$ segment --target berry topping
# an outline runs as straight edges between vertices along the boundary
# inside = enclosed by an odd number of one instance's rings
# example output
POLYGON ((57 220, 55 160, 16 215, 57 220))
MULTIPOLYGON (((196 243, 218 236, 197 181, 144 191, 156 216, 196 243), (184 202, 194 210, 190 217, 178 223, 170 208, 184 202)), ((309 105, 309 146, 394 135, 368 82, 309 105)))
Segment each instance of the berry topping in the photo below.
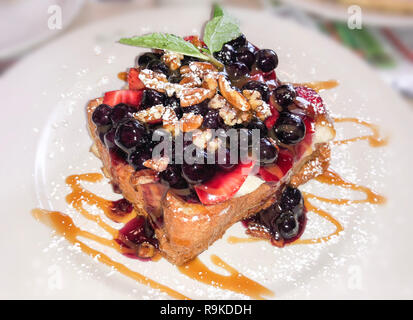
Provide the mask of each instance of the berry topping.
POLYGON ((298 235, 299 229, 299 223, 296 216, 295 216, 293 212, 289 211, 286 211, 281 214, 279 218, 277 218, 276 222, 277 228, 280 233, 281 237, 286 240, 289 240, 296 237, 298 235))
POLYGON ((226 67, 226 71, 228 75, 228 77, 232 80, 238 80, 244 77, 249 73, 249 69, 244 63, 240 62, 236 62, 231 64, 226 67))
POLYGON ((122 103, 117 105, 112 109, 111 115, 110 113, 110 118, 113 125, 116 126, 121 122, 127 119, 133 118, 132 117, 133 113, 137 112, 137 109, 131 106, 122 103))
POLYGON ((281 107, 285 108, 289 106, 289 105, 293 103, 296 97, 296 93, 294 87, 290 84, 286 84, 278 87, 274 90, 274 96, 276 101, 281 107))
POLYGON ((268 131, 267 127, 266 126, 261 120, 257 119, 252 119, 247 125, 247 129, 251 130, 256 129, 260 130, 260 136, 263 137, 267 135, 268 131))
POLYGON ((255 56, 255 61, 257 66, 261 71, 265 72, 269 72, 276 68, 278 64, 278 59, 277 55, 273 50, 269 49, 262 49, 258 51, 257 52, 255 56))
POLYGON ((110 106, 114 106, 120 103, 123 103, 138 107, 140 105, 142 98, 142 91, 140 90, 118 90, 114 91, 110 91, 105 93, 103 103, 108 105, 110 106))
POLYGON ((236 55, 236 60, 239 62, 244 63, 250 70, 255 60, 255 56, 253 52, 251 52, 249 48, 244 47, 239 49, 238 48, 236 55))
POLYGON ((231 163, 231 154, 229 149, 225 149, 225 152, 222 153, 222 155, 219 153, 223 151, 217 150, 215 159, 218 168, 224 171, 230 171, 234 169, 238 164, 238 161, 235 162, 237 163, 231 163))
POLYGON ((111 124, 110 115, 112 108, 105 104, 100 104, 94 111, 92 115, 92 119, 93 123, 97 126, 106 126, 111 124))
POLYGON ((192 164, 188 164, 184 163, 182 166, 182 174, 183 176, 189 183, 194 184, 198 184, 203 183, 211 179, 214 175, 215 171, 215 167, 212 165, 196 163, 192 164))
POLYGON ((147 168, 142 164, 147 160, 148 160, 152 158, 152 153, 150 149, 149 149, 143 148, 145 149, 139 149, 134 151, 130 153, 127 160, 130 165, 136 170, 141 170, 147 168))
POLYGON ((236 53, 234 48, 230 45, 228 44, 224 44, 222 48, 219 52, 215 52, 214 55, 214 57, 224 64, 227 65, 231 64, 231 63, 235 62, 236 57, 236 53))
POLYGON ((297 115, 290 113, 286 112, 282 112, 279 117, 275 123, 274 128, 274 133, 276 137, 281 143, 289 145, 296 144, 301 141, 304 137, 306 132, 306 127, 302 119, 297 115))
POLYGON ((206 100, 198 104, 183 108, 182 107, 183 113, 193 113, 196 115, 200 115, 205 116, 210 109, 208 107, 208 100, 206 100))
POLYGON ((208 182, 194 187, 197 194, 201 202, 205 205, 209 205, 219 203, 227 200, 234 196, 238 190, 239 190, 254 166, 254 162, 250 162, 246 164, 241 163, 237 165, 235 169, 229 172, 221 172, 215 176, 208 182))
POLYGON ((161 56, 152 52, 147 52, 138 57, 138 65, 142 68, 147 68, 148 64, 153 61, 159 61, 161 56))
POLYGON ((278 151, 276 147, 266 138, 261 138, 260 141, 259 160, 261 164, 267 164, 274 163, 277 159, 278 155, 278 151))
POLYGON ((133 208, 132 204, 127 200, 123 198, 122 199, 115 201, 112 202, 112 207, 111 209, 116 212, 123 213, 128 213, 132 212, 133 208))
POLYGON ((188 184, 181 174, 181 169, 179 165, 168 165, 167 169, 163 171, 159 174, 161 179, 168 184, 172 188, 181 189, 188 188, 188 184))
POLYGON ((210 129, 216 129, 223 128, 225 125, 222 118, 219 115, 219 110, 209 109, 203 119, 203 127, 210 129))
POLYGON ((304 207, 304 201, 301 193, 299 189, 288 186, 283 190, 283 192, 280 201, 280 206, 283 211, 291 210, 292 211, 299 217, 302 215, 304 207))
POLYGON ((313 116, 317 114, 321 114, 325 112, 323 101, 321 97, 316 91, 312 89, 307 87, 300 86, 295 88, 297 99, 297 101, 302 102, 306 105, 310 102, 311 108, 306 107, 306 111, 310 114, 308 115, 313 116), (301 100, 303 99, 304 101, 301 100))
POLYGON ((167 65, 164 62, 153 60, 148 64, 147 68, 155 72, 165 74, 167 77, 169 74, 169 69, 167 65))
POLYGON ((157 105, 162 105, 164 104, 166 99, 166 95, 162 93, 152 89, 147 89, 143 91, 142 104, 143 108, 148 108, 157 105))
POLYGON ((131 68, 128 73, 128 79, 127 77, 129 88, 129 89, 134 90, 141 90, 145 88, 144 84, 143 83, 139 78, 139 70, 135 68, 131 68))
POLYGON ((144 145, 147 141, 147 135, 146 130, 142 123, 135 119, 131 119, 119 125, 116 130, 115 137, 115 141, 116 145, 126 152, 130 153, 134 148, 144 145))
POLYGON ((241 34, 240 36, 235 39, 228 42, 226 43, 229 45, 235 48, 235 49, 239 48, 243 46, 247 43, 247 40, 244 34, 241 34))
POLYGON ((268 87, 265 83, 258 81, 253 80, 248 82, 242 87, 242 90, 254 90, 260 92, 263 100, 267 102, 268 102, 270 92, 268 87))

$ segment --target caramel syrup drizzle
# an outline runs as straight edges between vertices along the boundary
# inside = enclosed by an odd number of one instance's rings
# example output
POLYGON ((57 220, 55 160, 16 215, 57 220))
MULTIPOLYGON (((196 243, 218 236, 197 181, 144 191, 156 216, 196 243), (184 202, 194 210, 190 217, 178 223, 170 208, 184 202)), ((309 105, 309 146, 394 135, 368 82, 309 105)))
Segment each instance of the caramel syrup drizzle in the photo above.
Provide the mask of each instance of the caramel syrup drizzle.
MULTIPOLYGON (((111 236, 112 239, 104 238, 78 228, 70 217, 60 212, 34 209, 31 214, 39 221, 55 230, 59 235, 64 236, 72 245, 78 245, 81 250, 101 262, 119 271, 120 273, 133 279, 139 283, 143 284, 166 293, 172 297, 179 299, 190 299, 175 290, 158 283, 128 268, 124 265, 111 259, 106 255, 90 247, 77 238, 82 237, 88 239, 105 246, 112 248, 121 253, 133 253, 134 251, 118 244, 114 239, 118 238, 118 230, 113 228, 102 220, 100 216, 92 214, 84 208, 84 204, 93 205, 102 210, 107 217, 113 221, 125 223, 136 216, 134 209, 130 214, 123 216, 115 215, 111 208, 112 202, 96 195, 82 187, 81 182, 90 182, 95 183, 102 180, 103 176, 98 173, 89 173, 69 176, 66 180, 72 191, 66 198, 67 203, 71 204, 84 218, 94 222, 111 236)), ((262 295, 273 296, 272 292, 258 283, 244 276, 217 256, 212 256, 211 259, 214 264, 229 272, 230 276, 221 275, 212 271, 197 258, 194 260, 178 268, 181 273, 193 279, 212 286, 232 291, 237 293, 241 293, 254 299, 263 299, 262 295)))
MULTIPOLYGON (((324 202, 337 205, 344 205, 366 203, 380 205, 386 203, 386 198, 378 194, 369 188, 346 181, 335 172, 331 170, 326 170, 323 174, 315 178, 315 180, 322 183, 356 191, 361 192, 365 194, 365 198, 357 200, 347 199, 332 199, 319 196, 309 193, 303 191, 304 202, 308 212, 312 212, 327 220, 335 226, 335 231, 326 236, 310 239, 299 239, 286 245, 324 243, 339 235, 344 229, 340 222, 329 213, 313 205, 309 200, 314 199, 324 202)), ((332 145, 340 145, 347 144, 363 140, 368 140, 370 147, 380 147, 385 146, 388 142, 388 138, 381 138, 378 126, 355 118, 334 118, 335 123, 349 122, 361 125, 370 129, 372 133, 371 134, 343 140, 332 141, 332 145)), ((232 244, 264 241, 265 239, 251 237, 245 238, 233 236, 229 236, 226 241, 232 244)))

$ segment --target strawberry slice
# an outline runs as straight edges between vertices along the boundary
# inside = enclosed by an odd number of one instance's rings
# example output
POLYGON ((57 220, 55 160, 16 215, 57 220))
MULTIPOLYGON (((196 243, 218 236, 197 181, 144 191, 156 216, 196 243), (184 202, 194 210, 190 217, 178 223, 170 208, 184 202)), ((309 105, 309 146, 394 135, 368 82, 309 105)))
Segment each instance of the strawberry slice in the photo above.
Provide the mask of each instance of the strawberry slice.
POLYGON ((297 86, 299 87, 295 87, 295 90, 297 95, 297 99, 299 102, 302 98, 305 105, 309 103, 309 105, 306 111, 307 111, 310 116, 314 118, 316 114, 321 114, 326 112, 324 104, 322 99, 320 95, 314 90, 310 88, 303 86, 297 86))
POLYGON ((266 125, 268 129, 270 129, 272 128, 279 117, 279 113, 277 109, 274 104, 275 104, 273 97, 270 97, 269 102, 269 104, 272 115, 268 117, 265 121, 265 125, 266 125))
POLYGON ((206 205, 210 205, 222 202, 227 200, 231 198, 239 190, 254 166, 255 162, 254 161, 245 164, 241 163, 233 170, 229 172, 221 172, 212 179, 204 184, 195 186, 195 190, 202 204, 206 205))
POLYGON ((128 79, 129 89, 132 90, 141 90, 145 88, 144 84, 143 83, 139 78, 139 70, 135 68, 130 68, 128 74, 128 79))
POLYGON ((138 107, 140 105, 142 97, 143 91, 141 90, 117 90, 115 91, 110 91, 105 93, 103 103, 113 107, 114 106, 120 103, 123 103, 138 107))
POLYGON ((207 48, 207 47, 204 41, 200 40, 198 36, 194 35, 192 35, 184 37, 184 40, 190 42, 195 46, 199 48, 207 48))
POLYGON ((272 181, 276 182, 280 180, 292 168, 293 162, 293 157, 291 153, 288 149, 280 149, 276 165, 272 166, 260 167, 259 173, 265 181, 272 181))

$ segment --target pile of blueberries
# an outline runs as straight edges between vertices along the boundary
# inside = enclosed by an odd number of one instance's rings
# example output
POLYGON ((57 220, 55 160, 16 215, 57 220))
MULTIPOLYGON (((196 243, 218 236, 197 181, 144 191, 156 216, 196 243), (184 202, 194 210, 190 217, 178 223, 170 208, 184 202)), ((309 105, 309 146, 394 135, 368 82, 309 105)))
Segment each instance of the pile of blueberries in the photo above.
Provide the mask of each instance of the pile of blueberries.
POLYGON ((271 234, 272 238, 277 242, 287 243, 296 240, 302 232, 304 228, 306 220, 304 201, 301 192, 297 189, 287 185, 282 192, 280 200, 272 205, 268 209, 263 210, 249 220, 260 224, 267 228, 271 234))
MULTIPOLYGON (((257 128, 260 132, 260 152, 259 157, 261 166, 276 163, 278 156, 278 150, 267 137, 277 140, 281 147, 298 143, 304 138, 306 129, 301 117, 289 111, 288 107, 294 103, 296 97, 296 93, 292 85, 281 85, 271 91, 266 83, 248 79, 250 72, 255 69, 265 73, 273 71, 278 66, 278 58, 275 52, 269 49, 260 50, 246 40, 245 35, 239 37, 225 44, 215 57, 225 65, 225 71, 229 79, 242 84, 238 90, 258 90, 267 103, 272 96, 282 109, 279 117, 273 127, 268 129, 262 121, 255 119, 248 123, 231 127, 237 130, 246 129, 247 135, 239 133, 239 139, 248 139, 248 148, 252 147, 252 130, 257 128)), ((125 104, 118 104, 112 108, 103 104, 95 109, 92 119, 98 129, 99 137, 113 155, 125 161, 138 170, 144 169, 143 162, 150 159, 154 145, 151 138, 154 130, 160 125, 143 124, 133 117, 136 108, 125 104)), ((163 182, 176 189, 185 189, 190 185, 203 183, 210 179, 219 171, 230 171, 237 165, 230 162, 230 150, 226 149, 224 163, 216 164, 177 164, 171 163, 160 175, 163 182)), ((217 129, 230 129, 224 123, 217 110, 208 108, 208 101, 181 109, 179 99, 175 96, 169 97, 165 94, 151 89, 144 89, 142 101, 138 109, 145 109, 160 104, 171 107, 180 119, 184 113, 190 112, 204 116, 202 128, 217 129)), ((137 62, 141 68, 146 68, 165 74, 171 82, 180 82, 179 71, 173 72, 161 60, 161 53, 155 52, 147 52, 138 57, 137 62)), ((196 58, 185 56, 182 64, 188 64, 192 61, 197 61, 196 58)), ((207 159, 207 153, 201 150, 200 154, 204 153, 207 159)))

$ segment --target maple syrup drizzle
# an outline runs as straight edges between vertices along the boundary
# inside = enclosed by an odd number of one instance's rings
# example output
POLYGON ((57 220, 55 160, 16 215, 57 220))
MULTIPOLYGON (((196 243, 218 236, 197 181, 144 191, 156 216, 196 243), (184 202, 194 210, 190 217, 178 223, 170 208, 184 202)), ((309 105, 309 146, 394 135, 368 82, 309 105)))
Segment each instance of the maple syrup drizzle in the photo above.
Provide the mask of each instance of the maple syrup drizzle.
POLYGON ((321 81, 309 82, 305 83, 295 84, 295 86, 305 86, 310 88, 316 91, 316 92, 320 92, 325 90, 332 89, 338 86, 339 84, 340 83, 336 80, 328 80, 326 81, 321 81))
POLYGON ((59 234, 65 237, 68 242, 79 247, 81 251, 91 256, 107 266, 112 267, 122 274, 133 279, 139 283, 143 284, 166 293, 171 296, 178 299, 189 299, 189 298, 170 288, 156 282, 128 268, 124 265, 113 260, 103 253, 90 247, 78 239, 78 237, 85 237, 105 245, 111 246, 108 239, 102 238, 81 229, 76 226, 70 217, 59 212, 43 210, 41 209, 35 209, 31 211, 35 218, 44 224, 49 226, 59 234))
POLYGON ((127 82, 127 78, 128 76, 127 72, 119 72, 117 75, 118 79, 122 80, 123 81, 127 82))
MULTIPOLYGON (((133 250, 120 245, 114 239, 118 238, 118 230, 113 228, 107 224, 97 215, 92 214, 84 208, 84 204, 93 205, 102 210, 107 217, 116 222, 127 222, 136 216, 135 211, 125 216, 119 216, 114 214, 112 210, 112 201, 100 197, 82 187, 81 182, 90 182, 95 183, 102 180, 103 176, 98 173, 89 173, 69 176, 66 180, 72 191, 66 196, 66 201, 70 204, 85 218, 96 223, 100 227, 111 235, 112 239, 104 238, 78 228, 70 217, 60 212, 35 209, 31 212, 35 218, 41 222, 49 226, 59 234, 65 237, 70 243, 78 245, 82 251, 107 265, 115 268, 121 273, 135 280, 140 283, 162 291, 177 299, 188 299, 187 297, 138 273, 131 270, 122 264, 114 261, 104 254, 96 250, 89 247, 78 239, 80 237, 86 238, 102 245, 113 248, 121 253, 133 253, 133 250)), ((178 267, 179 271, 194 280, 200 281, 206 284, 235 292, 244 294, 252 298, 262 299, 261 295, 273 296, 273 292, 241 274, 236 270, 216 256, 211 257, 213 263, 231 273, 230 277, 218 274, 210 270, 197 259, 188 263, 183 267, 178 267)), ((155 261, 160 260, 160 254, 151 259, 155 261)))
POLYGON ((363 140, 367 140, 371 147, 380 147, 384 146, 388 144, 388 137, 384 138, 380 137, 380 132, 378 126, 356 118, 345 117, 347 118, 334 118, 334 122, 337 123, 349 122, 361 125, 371 130, 372 134, 370 135, 366 135, 342 140, 338 140, 332 141, 332 144, 337 145, 341 145, 359 141, 363 140))
POLYGON ((216 255, 211 255, 211 260, 213 264, 225 270, 231 274, 229 275, 222 275, 214 272, 208 268, 205 264, 201 262, 198 257, 182 266, 178 267, 179 271, 191 278, 205 284, 243 294, 253 299, 257 299, 262 300, 264 295, 270 297, 275 296, 273 292, 256 282, 246 277, 229 265, 216 255))

